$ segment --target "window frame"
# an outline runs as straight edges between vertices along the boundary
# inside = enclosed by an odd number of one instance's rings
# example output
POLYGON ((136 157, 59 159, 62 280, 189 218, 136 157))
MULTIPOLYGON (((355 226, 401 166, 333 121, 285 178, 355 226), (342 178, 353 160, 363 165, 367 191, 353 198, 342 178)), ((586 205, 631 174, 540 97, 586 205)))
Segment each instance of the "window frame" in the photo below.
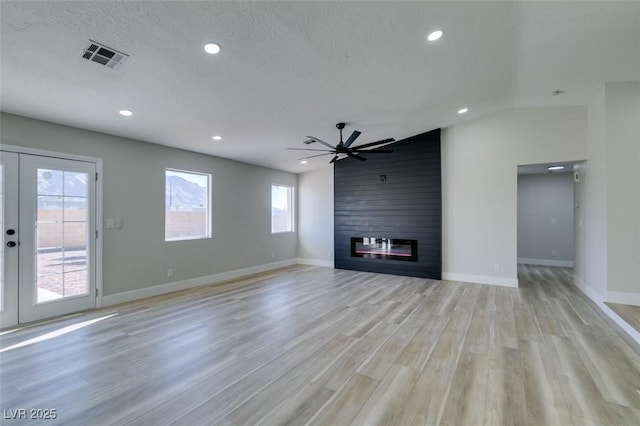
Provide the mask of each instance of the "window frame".
POLYGON ((274 235, 278 234, 295 233, 296 231, 296 219, 295 196, 295 186, 286 184, 276 183, 271 184, 270 206, 271 228, 271 234, 274 235), (279 231, 274 231, 274 222, 273 207, 274 209, 273 200, 273 187, 281 187, 289 189, 288 200, 288 205, 290 213, 290 223, 291 225, 289 230, 279 231))
POLYGON ((164 241, 167 242, 187 241, 213 239, 213 235, 212 212, 213 208, 212 193, 212 175, 211 173, 168 167, 164 167, 164 186, 165 190, 164 211, 164 241), (207 195, 206 218, 206 231, 204 236, 179 237, 173 238, 167 238, 167 201, 166 197, 167 181, 167 172, 173 172, 187 174, 197 175, 206 177, 207 181, 207 195))

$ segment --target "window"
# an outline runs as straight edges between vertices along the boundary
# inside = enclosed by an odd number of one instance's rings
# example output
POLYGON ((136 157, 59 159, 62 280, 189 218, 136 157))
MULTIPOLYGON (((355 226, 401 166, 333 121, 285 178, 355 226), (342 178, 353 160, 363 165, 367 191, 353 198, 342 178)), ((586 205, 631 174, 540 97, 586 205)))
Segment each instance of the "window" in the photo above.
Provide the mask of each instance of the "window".
POLYGON ((165 169, 165 241, 211 238, 211 199, 210 188, 211 174, 165 169))
POLYGON ((290 186, 278 185, 272 185, 271 200, 271 233, 294 232, 294 208, 293 210, 294 201, 293 194, 294 188, 290 186))

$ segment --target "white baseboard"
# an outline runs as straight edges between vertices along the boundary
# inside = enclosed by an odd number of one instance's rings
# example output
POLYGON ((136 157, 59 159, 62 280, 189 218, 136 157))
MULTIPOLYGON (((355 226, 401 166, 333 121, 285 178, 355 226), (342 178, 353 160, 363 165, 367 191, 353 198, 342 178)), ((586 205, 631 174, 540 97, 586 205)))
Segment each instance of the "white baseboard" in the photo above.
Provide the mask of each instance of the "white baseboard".
POLYGON ((594 289, 590 287, 579 277, 573 273, 573 277, 572 284, 575 286, 585 294, 590 299, 595 303, 599 305, 604 302, 604 298, 594 289))
POLYGON ((316 259, 302 258, 298 258, 297 261, 298 264, 308 265, 315 266, 331 267, 332 269, 334 266, 334 261, 316 259))
POLYGON ((636 293, 617 292, 611 291, 607 291, 607 302, 627 305, 640 306, 640 294, 636 293))
POLYGON ((446 272, 442 272, 442 280, 459 281, 473 283, 478 284, 493 285, 507 287, 518 287, 518 278, 513 278, 490 276, 484 276, 465 274, 454 273, 446 272))
POLYGON ((213 284, 249 275, 268 271, 297 264, 296 259, 291 259, 282 261, 245 268, 212 275, 148 287, 141 289, 123 292, 111 295, 107 295, 103 296, 101 306, 109 306, 173 292, 205 285, 213 284))
POLYGON ((603 298, 594 289, 590 287, 579 277, 574 274, 573 277, 572 284, 586 295, 591 300, 612 320, 619 326, 633 339, 640 345, 640 332, 630 325, 614 311, 605 304, 603 298))
POLYGON ((526 264, 542 266, 550 266, 561 267, 574 268, 574 262, 572 261, 561 260, 549 259, 525 258, 518 258, 518 264, 526 264))

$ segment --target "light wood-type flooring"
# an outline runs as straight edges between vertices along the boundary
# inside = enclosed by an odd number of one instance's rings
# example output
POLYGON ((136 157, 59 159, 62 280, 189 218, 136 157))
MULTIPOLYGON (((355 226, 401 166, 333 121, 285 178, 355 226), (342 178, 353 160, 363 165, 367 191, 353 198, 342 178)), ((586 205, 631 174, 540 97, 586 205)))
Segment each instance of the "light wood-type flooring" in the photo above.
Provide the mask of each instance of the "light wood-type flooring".
POLYGON ((14 424, 159 425, 281 425, 377 425, 640 425, 640 348, 588 300, 569 284, 571 269, 522 266, 518 289, 338 270, 330 268, 298 266, 219 285, 200 288, 3 332, 0 338, 1 407, 5 418, 17 409, 56 409, 56 420, 42 421, 17 420, 14 424))
POLYGON ((605 304, 609 307, 637 331, 640 332, 640 306, 627 305, 621 304, 610 303, 606 302, 605 304))

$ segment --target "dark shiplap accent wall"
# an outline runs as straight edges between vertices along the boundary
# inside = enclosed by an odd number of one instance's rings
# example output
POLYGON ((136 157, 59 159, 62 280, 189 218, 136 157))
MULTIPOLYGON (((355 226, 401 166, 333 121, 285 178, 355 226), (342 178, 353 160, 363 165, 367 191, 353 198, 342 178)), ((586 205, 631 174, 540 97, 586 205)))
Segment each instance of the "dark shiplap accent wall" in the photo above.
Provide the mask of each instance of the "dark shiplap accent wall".
POLYGON ((376 154, 364 155, 369 161, 363 162, 349 158, 336 162, 334 169, 334 182, 335 264, 336 268, 440 279, 442 267, 441 230, 441 177, 440 128, 398 142, 390 146, 395 151, 390 154, 376 154), (380 237, 418 240, 418 262, 407 262, 393 260, 350 257, 350 237, 380 237), (386 176, 386 180, 381 181, 381 175, 386 176))

